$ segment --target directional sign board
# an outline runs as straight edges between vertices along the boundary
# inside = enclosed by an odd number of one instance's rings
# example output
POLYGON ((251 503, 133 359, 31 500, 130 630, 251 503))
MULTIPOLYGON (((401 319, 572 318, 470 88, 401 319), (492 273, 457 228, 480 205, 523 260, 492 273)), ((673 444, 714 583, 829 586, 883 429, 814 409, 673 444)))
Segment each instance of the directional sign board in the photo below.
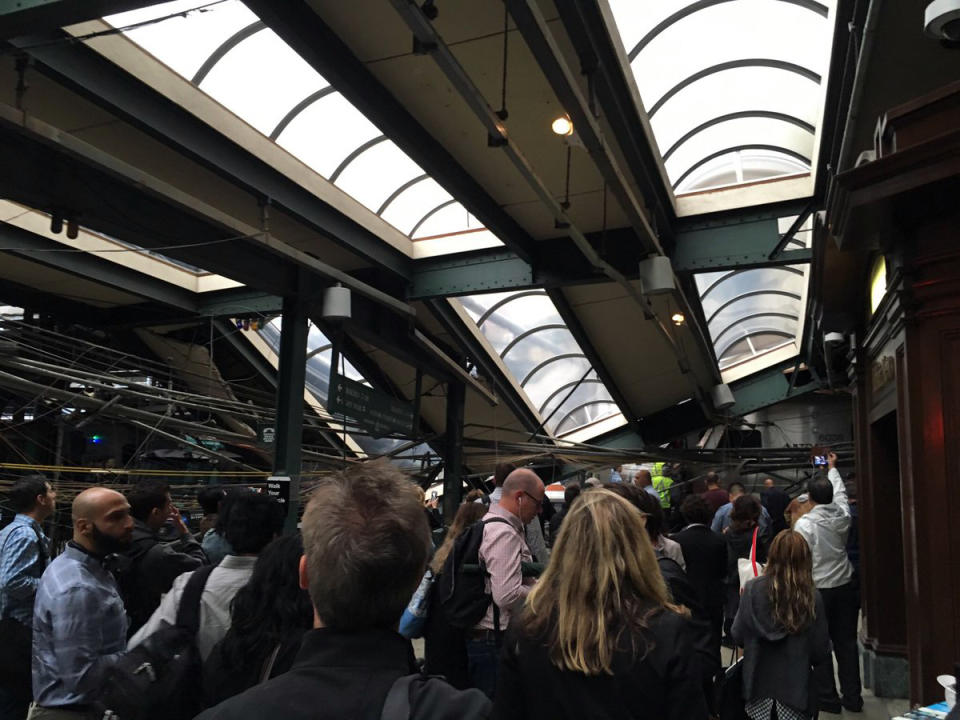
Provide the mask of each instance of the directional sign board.
POLYGON ((352 418, 375 437, 379 437, 393 433, 407 435, 413 434, 415 419, 413 404, 402 401, 355 381, 335 373, 331 373, 329 396, 327 410, 334 415, 345 415, 352 418))

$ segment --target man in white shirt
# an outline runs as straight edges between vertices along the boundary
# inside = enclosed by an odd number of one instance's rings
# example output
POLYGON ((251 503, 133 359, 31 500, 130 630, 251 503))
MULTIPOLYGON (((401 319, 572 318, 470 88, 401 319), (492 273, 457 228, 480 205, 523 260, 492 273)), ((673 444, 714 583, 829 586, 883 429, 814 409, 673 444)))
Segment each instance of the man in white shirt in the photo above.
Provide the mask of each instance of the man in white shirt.
POLYGON ((860 604, 859 589, 846 550, 847 538, 851 525, 851 514, 844 484, 836 467, 837 457, 832 451, 828 456, 828 478, 816 477, 808 483, 809 502, 814 506, 796 522, 794 529, 808 541, 813 557, 813 580, 823 599, 831 639, 837 663, 841 694, 838 696, 831 662, 825 662, 815 669, 820 700, 820 711, 839 713, 842 707, 852 712, 862 712, 861 683, 856 635, 860 604))
MULTIPOLYGON (((208 576, 201 598, 200 623, 196 641, 201 658, 205 660, 213 648, 225 635, 231 624, 230 606, 234 596, 250 580, 259 552, 282 531, 283 516, 282 509, 276 501, 263 494, 248 491, 229 495, 221 509, 221 514, 225 516, 225 536, 233 549, 208 576)), ((176 578, 170 591, 164 595, 158 608, 144 625, 130 640, 128 649, 134 648, 166 624, 174 625, 183 591, 193 572, 187 572, 176 578)))

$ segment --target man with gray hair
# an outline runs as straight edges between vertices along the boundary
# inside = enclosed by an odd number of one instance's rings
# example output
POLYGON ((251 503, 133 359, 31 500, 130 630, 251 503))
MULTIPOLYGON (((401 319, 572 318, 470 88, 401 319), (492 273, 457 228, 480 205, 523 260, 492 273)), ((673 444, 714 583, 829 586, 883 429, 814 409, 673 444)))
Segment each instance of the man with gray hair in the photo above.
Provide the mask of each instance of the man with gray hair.
POLYGON ((414 484, 387 462, 368 462, 323 478, 313 492, 302 520, 304 554, 300 562, 300 585, 309 592, 314 610, 314 629, 306 634, 291 670, 203 712, 196 720, 259 720, 267 716, 293 720, 313 720, 320 715, 328 720, 380 720, 388 703, 398 717, 463 718, 473 720, 489 717, 490 703, 482 694, 472 690, 459 692, 440 679, 417 676, 410 644, 396 632, 400 617, 425 571, 431 548, 428 524, 414 484))
POLYGON ((534 578, 524 578, 522 574, 522 562, 532 563, 533 558, 524 536, 524 527, 538 516, 545 497, 544 484, 533 470, 522 468, 513 471, 504 481, 499 502, 491 506, 484 518, 483 538, 479 550, 479 562, 487 574, 486 589, 492 600, 483 618, 467 635, 468 670, 472 686, 481 690, 492 698, 496 687, 500 634, 508 626, 512 606, 525 598, 534 583, 534 578))

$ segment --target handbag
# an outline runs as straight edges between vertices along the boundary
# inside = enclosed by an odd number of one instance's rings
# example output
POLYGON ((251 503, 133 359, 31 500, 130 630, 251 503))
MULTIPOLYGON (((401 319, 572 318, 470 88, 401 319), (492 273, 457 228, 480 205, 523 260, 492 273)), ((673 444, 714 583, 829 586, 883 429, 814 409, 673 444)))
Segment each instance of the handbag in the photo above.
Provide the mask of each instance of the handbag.
POLYGON ((410 639, 422 637, 424 632, 428 614, 430 595, 435 577, 432 571, 428 568, 401 617, 398 631, 404 637, 410 639))
POLYGON ((719 720, 749 720, 745 707, 745 702, 743 696, 743 666, 742 657, 735 660, 719 674, 715 686, 716 710, 719 720))
POLYGON ((749 558, 738 558, 738 569, 740 592, 742 594, 747 582, 759 576, 763 571, 764 565, 756 561, 757 540, 759 527, 755 527, 753 534, 751 549, 749 558))

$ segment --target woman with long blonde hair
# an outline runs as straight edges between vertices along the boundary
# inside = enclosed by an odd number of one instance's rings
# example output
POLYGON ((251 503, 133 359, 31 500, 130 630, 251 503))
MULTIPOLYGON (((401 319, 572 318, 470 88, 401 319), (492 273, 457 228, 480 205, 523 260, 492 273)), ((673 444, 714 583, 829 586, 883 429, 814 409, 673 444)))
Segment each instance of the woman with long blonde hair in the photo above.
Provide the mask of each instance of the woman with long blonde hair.
POLYGON ((752 720, 806 720, 815 716, 817 699, 812 668, 830 658, 830 643, 824 606, 812 579, 812 554, 804 537, 793 530, 785 530, 778 534, 771 545, 763 575, 747 583, 731 631, 733 639, 744 648, 743 691, 746 712, 752 720))
POLYGON ((704 720, 708 714, 699 676, 691 662, 692 649, 685 611, 671 603, 640 511, 625 499, 608 490, 596 489, 583 493, 569 509, 546 570, 509 627, 505 637, 493 714, 494 718, 568 719, 629 717, 638 720, 704 720))

